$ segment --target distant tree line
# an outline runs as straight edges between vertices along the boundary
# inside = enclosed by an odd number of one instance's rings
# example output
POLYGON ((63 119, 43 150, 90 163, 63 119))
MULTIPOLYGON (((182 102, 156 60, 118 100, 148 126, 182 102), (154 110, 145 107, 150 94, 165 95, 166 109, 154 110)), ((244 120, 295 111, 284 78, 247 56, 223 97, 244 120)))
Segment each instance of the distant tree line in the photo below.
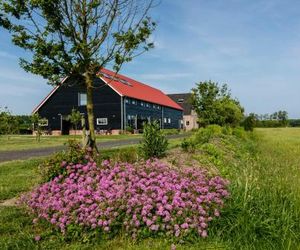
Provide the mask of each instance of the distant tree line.
POLYGON ((13 115, 11 111, 6 107, 2 108, 0 106, 0 135, 22 134, 28 134, 32 133, 32 117, 28 115, 13 115))
POLYGON ((245 118, 243 122, 244 125, 248 126, 252 125, 255 127, 285 127, 290 125, 291 120, 288 119, 288 113, 289 112, 280 110, 271 114, 259 114, 251 113, 247 116, 245 118))

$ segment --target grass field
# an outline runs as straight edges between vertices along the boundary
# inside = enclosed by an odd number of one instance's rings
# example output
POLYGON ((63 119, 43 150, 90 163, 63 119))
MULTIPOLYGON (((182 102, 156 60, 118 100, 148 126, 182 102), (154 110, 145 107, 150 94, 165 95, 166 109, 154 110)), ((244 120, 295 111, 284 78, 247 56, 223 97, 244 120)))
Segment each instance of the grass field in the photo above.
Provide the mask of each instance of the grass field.
POLYGON ((272 129, 257 129, 256 133, 258 136, 257 143, 249 144, 250 151, 255 152, 254 156, 243 154, 241 164, 233 165, 229 175, 231 180, 231 189, 232 199, 229 201, 222 217, 215 227, 215 235, 218 235, 236 249, 300 249, 300 128, 276 128, 272 129), (222 232, 218 231, 222 227, 222 232))
MULTIPOLYGON (((228 170, 226 175, 231 181, 231 198, 227 203, 221 218, 213 223, 209 232, 209 237, 204 240, 196 240, 193 244, 189 243, 178 245, 176 249, 300 249, 300 129, 294 128, 282 128, 280 129, 257 129, 256 133, 258 138, 254 141, 242 140, 237 142, 235 146, 238 150, 235 157, 239 161, 228 161, 224 167, 228 170)), ((171 243, 166 239, 146 239, 135 243, 123 236, 91 243, 84 242, 84 238, 79 241, 66 241, 60 234, 56 234, 48 225, 32 225, 32 218, 24 212, 22 208, 0 206, 0 249, 170 249, 171 243), (42 236, 42 240, 37 243, 33 239, 37 234, 42 236)), ((36 169, 39 160, 22 161, 0 164, 0 200, 13 197, 29 189, 38 183, 39 179, 36 169)), ((177 140, 171 143, 171 147, 178 145, 179 141, 177 140)))
MULTIPOLYGON (((31 135, 10 135, 9 140, 7 136, 0 136, 0 151, 5 151, 22 150, 38 148, 45 147, 50 147, 61 146, 68 142, 68 140, 73 139, 81 140, 81 136, 67 136, 69 135, 63 136, 41 136, 40 142, 36 141, 36 137, 31 135)), ((142 135, 129 135, 123 134, 125 135, 97 135, 97 142, 102 142, 112 140, 121 140, 133 138, 138 138, 142 135)))

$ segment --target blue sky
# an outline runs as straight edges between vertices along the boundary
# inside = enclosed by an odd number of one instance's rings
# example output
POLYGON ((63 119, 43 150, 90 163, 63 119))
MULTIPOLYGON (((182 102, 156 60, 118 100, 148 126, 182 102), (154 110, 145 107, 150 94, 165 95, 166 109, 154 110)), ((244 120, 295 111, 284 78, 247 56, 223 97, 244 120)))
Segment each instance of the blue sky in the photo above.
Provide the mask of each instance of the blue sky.
MULTIPOLYGON (((162 0, 161 4, 151 12, 157 21, 158 27, 152 38, 156 46, 153 50, 143 55, 132 62, 124 66, 122 73, 160 89, 167 93, 188 92, 198 81, 211 80, 221 83, 227 83, 232 90, 232 94, 240 100, 247 112, 270 113, 280 109, 289 111, 289 117, 300 118, 300 18, 299 13, 300 1, 294 0, 209 0, 162 0)), ((7 106, 16 114, 29 114, 35 106, 52 89, 42 78, 24 72, 18 65, 18 58, 25 55, 22 50, 13 46, 6 31, 0 30, 0 106, 7 106)))

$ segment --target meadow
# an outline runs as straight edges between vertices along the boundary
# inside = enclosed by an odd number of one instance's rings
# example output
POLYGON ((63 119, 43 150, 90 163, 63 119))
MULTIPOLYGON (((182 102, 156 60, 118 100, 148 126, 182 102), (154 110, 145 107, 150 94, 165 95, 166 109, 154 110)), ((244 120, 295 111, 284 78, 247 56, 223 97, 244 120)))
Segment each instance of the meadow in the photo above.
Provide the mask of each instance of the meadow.
MULTIPOLYGON (((273 129, 256 129, 254 134, 241 133, 234 136, 218 137, 214 138, 208 143, 203 144, 200 149, 189 156, 206 166, 214 166, 225 177, 231 181, 230 187, 231 197, 226 203, 219 219, 211 222, 207 239, 197 239, 176 244, 176 249, 300 249, 300 129, 294 128, 275 128, 273 129)), ((0 249, 98 249, 170 249, 172 244, 167 238, 151 238, 134 241, 123 235, 91 242, 86 239, 74 240, 65 239, 61 234, 53 232, 53 228, 46 224, 32 225, 32 216, 27 214, 23 208, 17 207, 8 207, 0 206, 0 249), (35 235, 41 235, 43 240, 36 242, 34 239, 35 235)), ((15 197, 37 185, 40 181, 37 166, 43 159, 32 159, 24 161, 17 161, 0 164, 0 201, 15 197)), ((180 144, 178 140, 170 144, 174 148, 180 144)), ((103 154, 112 154, 114 150, 103 152, 103 154)))

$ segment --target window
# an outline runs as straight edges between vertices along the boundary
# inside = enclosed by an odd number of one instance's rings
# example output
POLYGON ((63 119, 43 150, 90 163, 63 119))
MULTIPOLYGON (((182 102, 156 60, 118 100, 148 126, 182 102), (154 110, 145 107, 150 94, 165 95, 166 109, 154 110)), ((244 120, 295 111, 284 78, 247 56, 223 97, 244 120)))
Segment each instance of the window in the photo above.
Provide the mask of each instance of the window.
POLYGON ((148 103, 146 103, 146 107, 148 107, 149 109, 150 105, 149 103, 148 103))
POLYGON ((186 121, 186 126, 189 126, 190 122, 188 121, 186 121))
POLYGON ((157 109, 160 110, 160 106, 158 105, 157 104, 157 109))
POLYGON ((145 104, 145 103, 141 101, 141 106, 144 106, 145 104))
POLYGON ((97 118, 96 121, 97 121, 97 125, 108 125, 108 119, 106 118, 97 118))
POLYGON ((171 124, 171 118, 168 118, 168 124, 171 124))
POLYGON ((87 104, 87 94, 85 93, 78 93, 78 106, 86 106, 87 104))
POLYGON ((132 102, 132 104, 137 105, 137 101, 136 100, 132 100, 131 104, 132 102))
POLYGON ((164 123, 167 123, 167 118, 164 118, 164 123))
POLYGON ((129 99, 125 99, 125 103, 129 104, 129 99))
POLYGON ((184 101, 184 99, 180 98, 182 99, 178 99, 177 102, 179 103, 183 103, 184 101))
POLYGON ((48 126, 48 119, 40 119, 38 122, 39 126, 44 127, 48 126))

